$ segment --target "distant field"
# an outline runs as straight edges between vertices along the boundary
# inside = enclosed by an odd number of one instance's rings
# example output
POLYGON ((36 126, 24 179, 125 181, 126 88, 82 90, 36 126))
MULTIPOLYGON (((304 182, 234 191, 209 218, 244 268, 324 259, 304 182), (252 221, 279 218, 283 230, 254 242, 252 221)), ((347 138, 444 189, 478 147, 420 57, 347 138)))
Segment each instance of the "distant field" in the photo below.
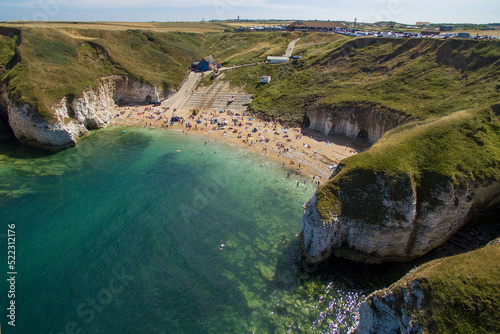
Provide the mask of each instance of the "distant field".
POLYGON ((45 21, 27 22, 6 22, 2 23, 2 26, 13 27, 26 27, 49 28, 75 28, 90 29, 117 30, 138 29, 142 29, 163 32, 170 32, 174 31, 179 32, 193 32, 197 33, 210 32, 220 32, 229 27, 220 23, 202 22, 43 22, 45 21))

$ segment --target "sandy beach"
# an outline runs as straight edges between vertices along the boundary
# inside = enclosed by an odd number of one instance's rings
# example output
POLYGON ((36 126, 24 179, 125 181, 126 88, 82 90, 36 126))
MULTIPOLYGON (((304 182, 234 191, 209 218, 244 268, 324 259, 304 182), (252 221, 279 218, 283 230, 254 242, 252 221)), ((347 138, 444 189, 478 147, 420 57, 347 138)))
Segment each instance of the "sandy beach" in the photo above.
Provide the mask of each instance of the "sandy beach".
POLYGON ((114 116, 110 124, 116 126, 132 126, 156 128, 160 128, 170 131, 180 131, 190 135, 204 136, 207 145, 215 141, 221 141, 241 147, 279 162, 287 174, 301 174, 319 183, 326 182, 331 174, 333 169, 341 160, 367 149, 370 145, 365 140, 336 135, 327 136, 315 130, 298 128, 289 128, 277 122, 268 122, 254 117, 246 113, 242 114, 224 110, 199 110, 195 116, 192 109, 173 109, 151 105, 139 105, 141 106, 115 107, 113 111, 114 116), (172 117, 180 118, 178 122, 171 122, 172 117))

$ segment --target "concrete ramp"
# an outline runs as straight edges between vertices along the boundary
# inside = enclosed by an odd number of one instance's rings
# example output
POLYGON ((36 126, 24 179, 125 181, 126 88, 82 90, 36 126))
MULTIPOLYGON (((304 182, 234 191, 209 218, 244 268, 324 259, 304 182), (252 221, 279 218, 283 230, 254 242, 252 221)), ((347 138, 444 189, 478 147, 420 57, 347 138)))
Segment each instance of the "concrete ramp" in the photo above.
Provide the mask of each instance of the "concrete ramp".
POLYGON ((226 110, 230 110, 234 112, 239 111, 244 111, 248 108, 245 106, 251 102, 251 94, 239 93, 233 94, 229 93, 207 92, 203 93, 197 92, 192 94, 182 107, 183 108, 190 108, 210 109, 219 110, 221 109, 226 110), (232 95, 235 95, 235 99, 232 103, 228 104, 228 100, 230 99, 232 95))
POLYGON ((199 109, 230 110, 234 112, 245 112, 248 106, 245 106, 251 102, 251 94, 244 93, 239 89, 230 88, 229 83, 218 78, 213 84, 207 87, 200 87, 186 99, 181 108, 186 109, 201 108, 199 109), (236 97, 232 103, 228 104, 228 100, 234 95, 236 97))

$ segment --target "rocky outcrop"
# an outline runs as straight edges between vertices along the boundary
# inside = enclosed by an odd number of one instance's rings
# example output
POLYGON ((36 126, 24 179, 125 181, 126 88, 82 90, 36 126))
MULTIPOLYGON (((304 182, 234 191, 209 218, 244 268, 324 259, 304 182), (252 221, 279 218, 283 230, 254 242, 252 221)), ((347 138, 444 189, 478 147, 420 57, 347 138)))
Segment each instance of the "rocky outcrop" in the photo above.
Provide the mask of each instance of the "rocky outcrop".
POLYGON ((9 100, 5 93, 3 99, 9 101, 7 111, 9 124, 18 140, 22 143, 50 150, 59 150, 76 145, 76 140, 81 136, 86 134, 89 130, 101 128, 107 125, 113 116, 112 108, 115 104, 119 105, 157 102, 164 98, 164 93, 152 86, 138 82, 128 77, 120 76, 111 76, 102 79, 97 89, 93 89, 82 93, 80 98, 65 97, 53 108, 54 119, 48 120, 44 118, 31 105, 19 105, 14 101, 9 100))
POLYGON ((393 285, 392 287, 375 293, 369 296, 368 300, 361 304, 359 309, 360 317, 360 321, 357 328, 352 332, 356 334, 411 333, 421 333, 422 329, 420 323, 414 318, 417 314, 424 311, 424 306, 425 292, 421 289, 418 281, 413 281, 407 286, 397 289, 393 285))
POLYGON ((391 261, 407 261, 420 256, 441 245, 467 222, 469 213, 496 205, 500 200, 500 181, 470 182, 462 186, 456 186, 445 180, 436 183, 429 191, 433 197, 426 199, 420 190, 420 199, 417 195, 417 188, 414 181, 409 176, 402 176, 398 178, 388 177, 384 174, 365 171, 356 171, 339 183, 335 194, 337 210, 333 207, 328 217, 321 216, 316 207, 318 193, 314 195, 304 207, 302 222, 302 244, 306 259, 312 263, 320 262, 333 255, 367 263, 379 263, 391 261), (359 185, 354 180, 359 180, 359 185))
POLYGON ((359 309, 359 322, 357 328, 351 333, 358 334, 367 334, 461 332, 494 333, 498 332, 500 323, 492 318, 498 314, 498 272, 499 266, 496 260, 500 251, 500 238, 497 238, 484 247, 459 255, 434 260, 412 270, 400 280, 389 287, 372 293, 361 305, 359 309))
POLYGON ((318 106, 312 107, 307 111, 307 115, 309 122, 309 128, 323 132, 325 135, 334 134, 341 134, 350 137, 361 137, 366 138, 371 142, 376 142, 388 131, 411 120, 412 117, 399 112, 378 106, 374 104, 365 104, 345 103, 332 106, 318 106))

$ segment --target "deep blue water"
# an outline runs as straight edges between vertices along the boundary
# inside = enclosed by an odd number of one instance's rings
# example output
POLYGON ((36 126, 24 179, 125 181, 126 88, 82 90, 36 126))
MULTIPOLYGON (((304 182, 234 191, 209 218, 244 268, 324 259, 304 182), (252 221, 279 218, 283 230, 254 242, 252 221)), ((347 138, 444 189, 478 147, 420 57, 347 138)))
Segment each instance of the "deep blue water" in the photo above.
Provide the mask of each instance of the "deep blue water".
POLYGON ((134 128, 115 128, 94 132, 80 140, 77 147, 52 155, 14 145, 2 146, 0 150, 0 247, 1 275, 5 276, 0 294, 1 311, 0 325, 3 333, 225 333, 346 332, 356 317, 354 310, 363 293, 336 286, 335 282, 313 279, 301 269, 299 237, 302 206, 315 191, 309 181, 296 177, 288 178, 280 166, 261 157, 222 143, 205 143, 205 139, 175 132, 134 128), (16 242, 16 289, 14 298, 8 298, 7 268, 8 224, 15 224, 16 242), (8 325, 7 308, 11 299, 16 302, 16 327, 8 325))

